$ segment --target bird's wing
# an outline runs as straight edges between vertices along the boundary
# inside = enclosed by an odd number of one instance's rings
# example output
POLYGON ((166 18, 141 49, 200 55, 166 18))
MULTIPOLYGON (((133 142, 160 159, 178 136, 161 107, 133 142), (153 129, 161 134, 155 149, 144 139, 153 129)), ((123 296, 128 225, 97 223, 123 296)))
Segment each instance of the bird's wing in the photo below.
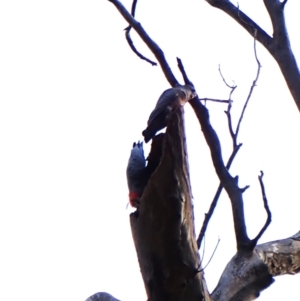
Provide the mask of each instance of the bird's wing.
POLYGON ((166 108, 174 102, 177 97, 179 91, 178 88, 171 88, 167 90, 163 92, 163 93, 158 100, 155 108, 150 115, 148 121, 148 126, 159 114, 163 113, 166 108))
POLYGON ((131 154, 129 159, 127 168, 126 173, 127 171, 127 176, 132 177, 132 176, 136 176, 139 172, 145 168, 146 161, 145 160, 143 148, 143 143, 141 142, 137 142, 139 143, 134 143, 134 145, 131 151, 131 154))

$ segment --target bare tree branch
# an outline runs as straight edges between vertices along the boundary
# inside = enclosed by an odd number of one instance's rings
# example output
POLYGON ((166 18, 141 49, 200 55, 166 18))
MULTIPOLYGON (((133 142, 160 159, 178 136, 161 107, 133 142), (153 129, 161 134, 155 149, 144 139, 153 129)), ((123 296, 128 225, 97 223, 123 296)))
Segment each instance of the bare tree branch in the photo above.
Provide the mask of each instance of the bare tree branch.
MULTIPOLYGON (((218 187, 208 212, 205 216, 199 235, 197 241, 198 248, 200 249, 201 245, 203 239, 210 220, 213 214, 216 207, 223 188, 222 183, 220 183, 218 187)), ((228 101, 228 108, 227 113, 229 130, 232 138, 233 140, 234 136, 230 112, 232 100, 231 99, 232 94, 236 88, 237 87, 235 84, 231 85, 228 84, 223 75, 219 65, 219 72, 222 79, 225 84, 230 90, 228 101)), ((235 143, 233 145, 233 151, 225 167, 229 170, 230 167, 236 155, 242 144, 241 143, 238 147, 235 143)), ((235 138, 234 142, 237 140, 235 138)))
POLYGON ((256 246, 255 251, 257 253, 267 266, 270 274, 274 276, 290 274, 291 276, 300 272, 300 230, 298 233, 288 238, 271 242, 266 243, 256 246))
POLYGON ((208 224, 212 216, 218 201, 223 188, 222 184, 220 183, 214 197, 209 209, 208 213, 205 214, 205 216, 200 232, 198 237, 197 242, 198 249, 200 249, 202 242, 203 238, 204 239, 208 224))
POLYGON ((230 88, 229 99, 227 110, 225 112, 226 115, 228 120, 228 124, 229 132, 231 136, 233 143, 233 150, 236 148, 237 144, 236 139, 237 141, 237 138, 233 130, 232 120, 231 116, 232 100, 231 98, 233 93, 237 87, 237 85, 233 84, 234 85, 229 85, 225 79, 221 71, 220 65, 219 64, 219 70, 220 76, 221 76, 223 81, 228 88, 230 88))
POLYGON ((265 189, 263 181, 263 178, 264 174, 262 170, 261 173, 258 177, 260 183, 262 194, 264 205, 265 209, 267 213, 267 219, 265 224, 256 237, 252 240, 254 245, 256 245, 258 241, 271 223, 272 219, 272 215, 268 205, 267 197, 266 196, 265 189))
POLYGON ((230 16, 244 28, 248 33, 254 37, 255 31, 256 29, 257 31, 257 40, 262 44, 268 49, 270 48, 270 44, 272 43, 272 38, 256 23, 244 13, 237 7, 229 1, 227 0, 206 0, 208 3, 214 7, 218 8, 226 13, 230 16))
POLYGON ((192 85, 194 88, 194 85, 190 79, 188 77, 182 62, 180 58, 177 57, 177 65, 181 73, 185 83, 186 84, 192 85))
POLYGON ((250 99, 252 95, 254 89, 257 83, 260 73, 261 65, 259 60, 257 56, 256 44, 256 40, 254 37, 254 51, 255 57, 257 64, 257 71, 256 78, 255 78, 251 87, 245 103, 241 114, 236 128, 235 134, 236 138, 239 133, 241 122, 243 118, 244 114, 250 99))
POLYGON ((216 172, 223 186, 228 194, 231 201, 236 238, 237 248, 239 250, 248 250, 250 241, 247 234, 246 229, 244 213, 244 208, 242 194, 238 186, 236 181, 229 173, 223 161, 221 147, 218 137, 215 131, 212 127, 209 120, 209 115, 208 111, 204 105, 196 98, 189 101, 197 116, 199 121, 205 138, 208 145, 210 149, 213 162, 216 172))
POLYGON ((131 14, 134 18, 135 16, 135 14, 137 2, 139 0, 133 0, 131 11, 131 14))
MULTIPOLYGON (((138 51, 134 45, 130 35, 130 31, 132 27, 130 24, 129 26, 125 28, 125 36, 128 43, 133 52, 140 58, 143 60, 147 61, 149 63, 153 66, 156 66, 157 64, 157 63, 152 61, 144 56, 138 51)), ((131 12, 131 14, 134 18, 135 17, 135 13, 137 2, 137 0, 133 0, 131 12)))
POLYGON ((287 1, 281 2, 278 0, 264 0, 264 3, 269 14, 272 23, 273 29, 273 45, 269 50, 271 54, 277 62, 286 81, 290 91, 297 105, 299 112, 300 110, 300 75, 298 66, 296 60, 292 51, 288 34, 286 27, 284 13, 284 7, 287 1))
POLYGON ((239 150, 242 146, 243 144, 241 143, 237 145, 233 150, 230 157, 229 158, 227 163, 226 168, 229 170, 233 161, 239 150))
MULTIPOLYGON (((228 84, 226 80, 221 71, 220 66, 219 67, 219 72, 222 79, 226 86, 230 89, 229 98, 228 108, 225 112, 228 120, 228 125, 233 144, 233 149, 231 154, 226 165, 227 170, 229 170, 234 159, 240 148, 243 144, 237 144, 237 140, 240 129, 241 124, 244 114, 257 82, 259 77, 261 66, 257 56, 256 45, 256 41, 254 38, 254 51, 255 57, 258 67, 256 76, 253 82, 247 97, 240 116, 238 122, 235 132, 234 132, 232 123, 231 112, 232 105, 231 98, 233 93, 237 87, 234 83, 233 85, 228 84)), ((200 249, 202 241, 206 231, 209 222, 217 205, 220 196, 223 188, 222 183, 220 183, 218 187, 208 212, 205 216, 199 235, 197 241, 198 248, 200 249)), ((241 189, 242 193, 250 187, 246 185, 245 189, 241 189)))
POLYGON ((166 60, 163 52, 159 46, 151 39, 144 29, 140 23, 135 20, 132 16, 126 9, 120 1, 116 0, 107 0, 110 2, 114 4, 120 13, 124 18, 135 30, 152 52, 154 54, 158 61, 166 78, 172 87, 176 86, 179 84, 177 80, 173 74, 166 60))
POLYGON ((230 87, 229 100, 229 101, 227 109, 225 112, 226 115, 228 120, 228 124, 229 132, 233 142, 233 150, 236 148, 237 144, 236 140, 237 140, 236 136, 233 130, 232 120, 231 115, 232 102, 232 98, 231 98, 233 93, 237 87, 237 85, 233 84, 234 85, 229 85, 225 79, 221 71, 220 64, 219 66, 219 72, 222 79, 225 84, 229 89, 230 87))
POLYGON ((279 43, 283 43, 283 46, 287 47, 290 43, 289 42, 288 34, 286 28, 284 14, 284 3, 283 3, 278 0, 264 0, 264 3, 270 17, 272 23, 273 31, 273 43, 277 44, 279 43))
POLYGON ((249 190, 249 187, 251 186, 247 185, 242 188, 240 188, 241 192, 244 193, 248 188, 249 190))
POLYGON ((238 86, 233 83, 233 85, 228 84, 226 80, 221 71, 220 65, 219 64, 218 70, 223 81, 227 87, 231 89, 231 91, 229 95, 229 99, 231 100, 231 98, 232 94, 237 87, 238 86))
POLYGON ((215 248, 214 249, 212 254, 209 260, 205 266, 198 272, 200 272, 204 271, 211 261, 217 249, 220 242, 220 240, 219 238, 215 248))
POLYGON ((131 49, 137 56, 143 60, 144 60, 149 63, 153 66, 157 66, 157 63, 149 59, 143 55, 138 51, 134 45, 132 40, 130 36, 130 32, 131 26, 125 29, 125 36, 128 43, 131 49))
MULTIPOLYGON (((239 300, 248 301, 256 299, 262 290, 268 287, 274 281, 273 277, 281 275, 294 275, 300 272, 300 231, 288 238, 269 242, 256 246, 252 254, 246 256, 240 252, 236 254, 227 265, 221 276, 218 284, 211 295, 213 301, 226 301, 239 300)), ((89 301, 119 301, 107 293, 97 293, 86 300, 89 301)))
POLYGON ((229 0, 205 0, 211 5, 223 11, 231 17, 245 29, 248 33, 259 41, 269 52, 277 62, 279 66, 299 111, 300 111, 300 75, 298 66, 296 60, 292 51, 288 35, 285 24, 284 11, 283 13, 284 7, 287 1, 280 2, 279 0, 264 0, 265 5, 270 16, 274 31, 273 38, 268 35, 263 29, 237 7, 232 4, 229 0))
POLYGON ((227 100, 218 99, 210 98, 199 98, 200 101, 205 101, 203 102, 209 101, 221 103, 228 103, 231 101, 227 100))
POLYGON ((273 278, 270 274, 266 265, 261 259, 259 255, 255 252, 246 255, 242 252, 237 252, 227 265, 216 287, 211 294, 212 300, 217 301, 251 301, 255 299, 259 296, 261 291, 265 289, 274 282, 273 278))

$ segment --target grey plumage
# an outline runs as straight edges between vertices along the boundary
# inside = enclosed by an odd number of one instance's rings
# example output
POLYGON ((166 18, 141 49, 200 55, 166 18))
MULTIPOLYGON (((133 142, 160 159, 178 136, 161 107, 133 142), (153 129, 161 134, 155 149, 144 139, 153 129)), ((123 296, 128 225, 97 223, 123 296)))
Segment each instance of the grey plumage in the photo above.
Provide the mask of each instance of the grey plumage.
POLYGON ((190 85, 185 85, 183 86, 178 86, 174 88, 167 89, 159 98, 154 109, 150 115, 147 125, 147 127, 142 133, 145 139, 146 143, 155 136, 156 132, 166 127, 169 114, 171 111, 174 104, 178 104, 183 106, 184 104, 193 98, 197 95, 194 88, 190 85))
POLYGON ((145 187, 147 179, 146 178, 146 161, 144 155, 143 142, 137 142, 139 143, 134 143, 131 152, 126 172, 129 192, 129 198, 130 204, 134 207, 136 207, 136 203, 141 196, 145 187))

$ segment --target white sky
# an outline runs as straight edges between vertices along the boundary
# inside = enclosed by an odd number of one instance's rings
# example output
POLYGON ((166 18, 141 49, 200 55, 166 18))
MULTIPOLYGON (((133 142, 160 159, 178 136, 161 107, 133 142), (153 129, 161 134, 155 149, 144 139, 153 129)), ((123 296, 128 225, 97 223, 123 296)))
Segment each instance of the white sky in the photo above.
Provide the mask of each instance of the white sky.
MULTIPOLYGON (((1 300, 81 301, 99 291, 106 291, 123 301, 145 301, 146 297, 131 236, 127 209, 128 195, 125 171, 132 143, 140 139, 149 115, 161 93, 169 87, 160 69, 143 62, 132 53, 125 40, 123 30, 127 25, 114 6, 106 0, 79 0, 25 1, 11 0, 0 3, 0 106, 0 238, 1 242, 0 257, 1 300)), ((249 236, 255 236, 265 221, 266 215, 263 208, 257 176, 260 170, 265 171, 265 184, 270 206, 273 213, 273 222, 259 243, 291 236, 299 230, 299 190, 300 117, 277 65, 268 53, 258 45, 258 55, 263 66, 259 81, 243 122, 239 141, 244 144, 233 166, 232 174, 239 174, 241 187, 248 184, 252 186, 245 194, 245 206, 249 236)), ((223 13, 211 7, 203 0, 159 0, 139 1, 137 11, 137 18, 156 42, 162 47, 176 75, 181 79, 176 67, 176 55, 181 58, 201 97, 227 98, 229 92, 218 75, 218 63, 227 81, 234 80, 239 87, 233 96, 234 101, 233 116, 236 121, 256 72, 252 40, 247 33, 223 13)), ((186 124, 197 233, 218 184, 200 128, 191 108, 186 105, 186 124)), ((235 252, 235 245, 229 201, 224 193, 207 232, 204 266, 208 260, 220 236, 221 241, 215 256, 206 270, 206 277, 210 291, 214 288, 225 266, 235 252)), ((295 300, 299 276, 276 277, 276 282, 260 296, 260 300, 287 299, 287 290, 291 293, 290 300, 295 300)), ((224 105, 209 103, 212 123, 220 135, 225 160, 230 153, 231 141, 228 133, 224 105)), ((300 5, 298 1, 289 1, 286 7, 287 22, 294 52, 299 60, 300 45, 298 33, 300 5)), ((261 0, 239 0, 240 7, 257 21, 270 33, 270 23, 261 0)), ((146 56, 153 57, 136 35, 132 34, 136 45, 146 56)), ((131 1, 122 1, 130 8, 131 1)))

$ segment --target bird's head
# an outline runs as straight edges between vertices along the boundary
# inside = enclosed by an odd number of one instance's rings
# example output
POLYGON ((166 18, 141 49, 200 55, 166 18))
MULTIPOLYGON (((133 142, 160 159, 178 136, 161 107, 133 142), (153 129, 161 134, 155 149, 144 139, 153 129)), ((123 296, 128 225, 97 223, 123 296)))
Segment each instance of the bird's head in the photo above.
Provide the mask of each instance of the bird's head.
POLYGON ((183 92, 184 92, 188 101, 192 99, 197 96, 197 94, 195 88, 191 85, 183 85, 185 86, 181 86, 182 93, 183 92))

